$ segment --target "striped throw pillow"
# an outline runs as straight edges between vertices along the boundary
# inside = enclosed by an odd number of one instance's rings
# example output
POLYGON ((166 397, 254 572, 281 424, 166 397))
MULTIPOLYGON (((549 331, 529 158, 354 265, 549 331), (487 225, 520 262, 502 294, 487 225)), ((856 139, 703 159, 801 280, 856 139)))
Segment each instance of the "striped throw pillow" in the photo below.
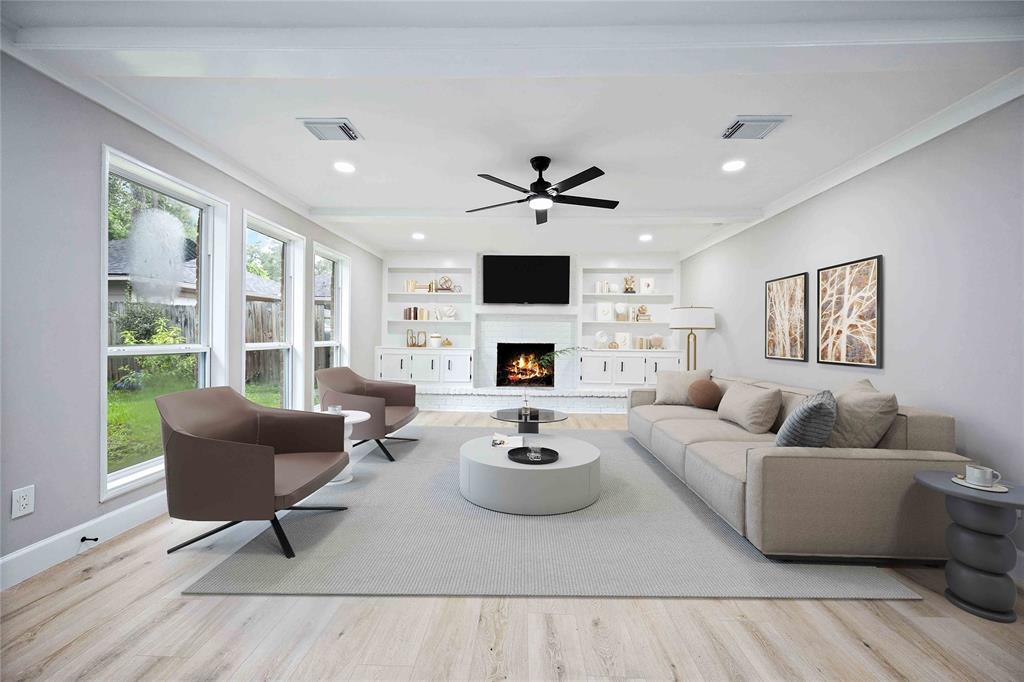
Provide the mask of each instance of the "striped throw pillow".
POLYGON ((782 447, 824 447, 828 442, 833 430, 837 415, 837 403, 833 394, 826 390, 809 397, 800 404, 785 420, 777 434, 776 445, 782 447))

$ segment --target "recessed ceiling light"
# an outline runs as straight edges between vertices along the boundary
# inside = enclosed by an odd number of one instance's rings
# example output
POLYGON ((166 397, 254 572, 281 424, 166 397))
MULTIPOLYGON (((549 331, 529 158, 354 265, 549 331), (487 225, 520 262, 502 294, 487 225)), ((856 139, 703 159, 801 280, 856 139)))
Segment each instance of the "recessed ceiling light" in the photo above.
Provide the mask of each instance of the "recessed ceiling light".
POLYGON ((746 165, 746 161, 740 159, 736 159, 725 162, 722 166, 722 170, 726 172, 737 172, 743 169, 746 165))
POLYGON ((422 233, 416 232, 417 233, 412 233, 411 237, 415 240, 424 240, 426 236, 422 233))
POLYGON ((352 163, 345 161, 336 161, 333 165, 334 169, 339 172, 349 174, 355 172, 355 167, 352 163))
POLYGON ((637 238, 642 242, 648 242, 652 241, 653 237, 651 234, 642 234, 637 238))
POLYGON ((551 198, 542 196, 535 196, 528 201, 528 205, 531 209, 538 210, 546 210, 551 208, 554 202, 551 198))

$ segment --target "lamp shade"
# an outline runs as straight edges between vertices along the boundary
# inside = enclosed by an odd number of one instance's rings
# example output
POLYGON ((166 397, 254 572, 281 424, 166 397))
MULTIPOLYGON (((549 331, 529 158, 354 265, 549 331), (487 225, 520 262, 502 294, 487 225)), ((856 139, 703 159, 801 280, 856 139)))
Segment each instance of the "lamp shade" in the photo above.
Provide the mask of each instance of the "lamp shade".
POLYGON ((716 325, 714 309, 710 307, 701 307, 691 306, 689 307, 675 307, 671 309, 670 320, 670 329, 715 329, 716 325))

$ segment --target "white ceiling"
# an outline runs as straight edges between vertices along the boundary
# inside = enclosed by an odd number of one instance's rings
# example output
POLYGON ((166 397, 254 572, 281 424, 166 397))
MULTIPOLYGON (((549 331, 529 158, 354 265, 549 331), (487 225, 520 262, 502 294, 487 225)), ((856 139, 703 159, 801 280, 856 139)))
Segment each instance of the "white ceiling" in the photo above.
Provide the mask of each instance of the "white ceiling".
POLYGON ((621 251, 687 250, 725 226, 750 222, 775 201, 869 151, 1024 64, 1024 3, 672 3, 572 2, 180 3, 4 2, 2 19, 19 56, 27 55, 56 69, 98 81, 222 158, 237 164, 310 209, 316 219, 381 250, 413 249, 410 232, 424 232, 431 249, 505 249, 621 251), (616 211, 556 206, 546 227, 534 227, 531 210, 522 205, 466 216, 465 209, 519 198, 516 192, 474 177, 487 172, 524 186, 536 178, 527 160, 538 153, 553 157, 546 178, 554 182, 595 164, 607 175, 570 192, 621 201, 616 211), (777 114, 793 116, 765 141, 721 141, 720 132, 738 114, 777 114), (367 140, 355 143, 316 141, 295 119, 315 116, 349 116, 367 140), (744 158, 749 166, 739 174, 722 174, 720 165, 731 158, 744 158), (355 175, 339 175, 330 166, 340 158, 356 164, 355 175), (644 231, 656 237, 646 245, 635 239, 644 231), (544 27, 525 31, 526 21, 544 27))

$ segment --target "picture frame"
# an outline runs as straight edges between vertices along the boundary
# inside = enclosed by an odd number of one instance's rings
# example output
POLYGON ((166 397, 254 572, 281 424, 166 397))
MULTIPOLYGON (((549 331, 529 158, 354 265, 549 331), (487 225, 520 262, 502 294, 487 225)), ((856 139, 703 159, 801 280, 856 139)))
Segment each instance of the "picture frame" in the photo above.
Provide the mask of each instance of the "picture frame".
POLYGON ((764 355, 765 359, 804 362, 808 362, 808 272, 803 272, 766 281, 764 295, 764 355))
POLYGON ((608 301, 601 301, 596 304, 596 320, 603 322, 610 322, 614 320, 614 310, 612 302, 608 301))
POLYGON ((816 355, 818 363, 880 369, 883 365, 883 290, 882 255, 870 256, 819 269, 817 281, 817 348, 816 355))
POLYGON ((639 293, 644 294, 652 294, 656 293, 655 286, 655 279, 652 277, 644 277, 639 279, 639 293))

